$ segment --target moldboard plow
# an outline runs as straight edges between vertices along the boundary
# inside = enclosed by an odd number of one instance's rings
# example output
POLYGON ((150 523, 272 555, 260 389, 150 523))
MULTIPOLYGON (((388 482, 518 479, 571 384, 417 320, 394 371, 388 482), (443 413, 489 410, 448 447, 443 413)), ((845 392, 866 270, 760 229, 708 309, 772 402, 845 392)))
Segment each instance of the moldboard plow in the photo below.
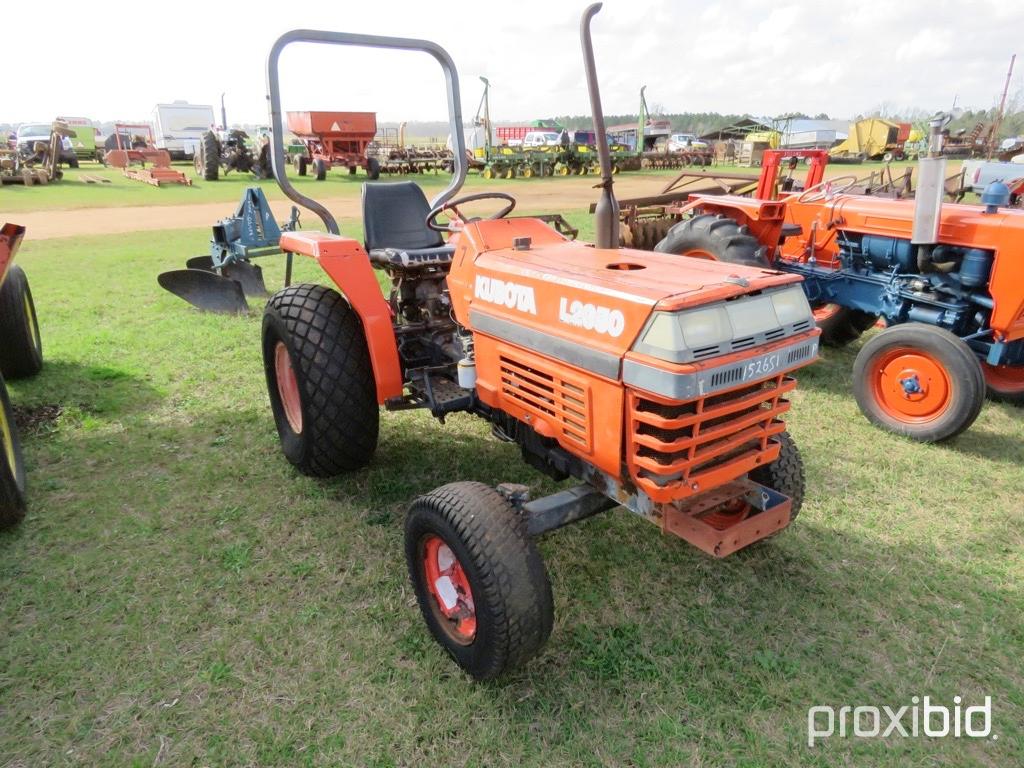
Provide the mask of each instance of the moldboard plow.
MULTIPOLYGON (((158 276, 160 286, 202 310, 227 314, 245 313, 249 309, 247 297, 264 297, 268 295, 261 268, 251 259, 280 253, 279 242, 282 232, 294 231, 299 225, 299 210, 293 206, 288 221, 280 225, 275 221, 265 195, 259 187, 248 187, 234 215, 214 223, 209 254, 192 257, 186 261, 186 268, 163 273, 158 276)), ((290 285, 292 260, 291 254, 287 254, 285 286, 290 285)))

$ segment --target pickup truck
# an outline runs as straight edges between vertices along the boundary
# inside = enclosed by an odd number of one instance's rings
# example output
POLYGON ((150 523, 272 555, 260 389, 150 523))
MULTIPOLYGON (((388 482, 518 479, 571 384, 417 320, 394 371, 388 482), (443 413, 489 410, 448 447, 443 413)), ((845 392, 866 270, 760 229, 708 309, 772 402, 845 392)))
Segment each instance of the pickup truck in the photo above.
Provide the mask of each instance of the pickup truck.
POLYGON ((1011 205, 1017 205, 1024 190, 1024 163, 1016 162, 1004 162, 977 160, 965 160, 963 164, 964 176, 964 186, 969 188, 977 194, 981 194, 992 181, 1002 181, 1010 188, 1011 196, 1011 205))

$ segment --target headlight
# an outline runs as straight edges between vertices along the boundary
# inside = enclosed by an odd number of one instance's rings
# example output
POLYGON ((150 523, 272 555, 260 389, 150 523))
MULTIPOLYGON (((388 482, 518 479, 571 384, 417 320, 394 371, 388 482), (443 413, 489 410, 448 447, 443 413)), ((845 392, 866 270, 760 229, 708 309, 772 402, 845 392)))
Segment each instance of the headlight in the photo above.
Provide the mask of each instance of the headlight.
POLYGON ((745 296, 734 300, 676 313, 655 312, 634 348, 637 351, 671 362, 684 362, 711 357, 733 351, 733 341, 754 339, 756 343, 766 343, 770 332, 774 339, 784 338, 773 332, 788 330, 790 334, 806 328, 792 326, 812 320, 812 311, 802 289, 797 285, 756 296, 745 296))
POLYGON ((676 316, 682 329, 684 339, 687 348, 694 349, 715 345, 731 340, 733 336, 733 330, 726 307, 722 305, 686 312, 676 316))
POLYGON ((798 286, 794 286, 771 294, 771 298, 779 324, 784 326, 793 324, 812 318, 812 311, 804 291, 798 286))
POLYGON ((732 326, 732 338, 744 338, 778 328, 780 324, 776 316, 771 296, 761 296, 746 300, 736 300, 728 303, 726 307, 732 326))

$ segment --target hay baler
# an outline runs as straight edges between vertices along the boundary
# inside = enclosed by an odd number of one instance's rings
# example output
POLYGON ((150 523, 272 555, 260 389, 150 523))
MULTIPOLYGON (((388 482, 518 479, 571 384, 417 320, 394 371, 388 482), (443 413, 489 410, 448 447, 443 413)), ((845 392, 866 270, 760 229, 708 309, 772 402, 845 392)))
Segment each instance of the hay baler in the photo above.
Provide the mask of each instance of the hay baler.
POLYGON ((405 555, 420 610, 434 637, 467 672, 480 679, 493 677, 540 651, 553 626, 552 586, 533 540, 537 535, 620 505, 718 558, 783 530, 799 512, 805 482, 799 453, 783 422, 795 370, 817 358, 818 331, 797 277, 775 271, 619 248, 611 171, 588 25, 600 4, 586 11, 581 28, 603 176, 595 246, 568 240, 539 218, 510 216, 516 201, 502 192, 456 197, 466 173, 457 71, 445 50, 426 41, 303 30, 282 35, 272 50, 268 65, 274 175, 286 196, 320 216, 328 232, 285 232, 280 247, 316 259, 334 285, 291 285, 270 298, 263 318, 263 352, 269 398, 285 456, 303 473, 321 477, 358 469, 371 462, 378 442, 380 410, 426 409, 441 421, 455 413, 471 413, 487 421, 497 439, 517 445, 525 462, 555 479, 576 478, 577 486, 532 501, 524 486, 452 482, 414 501, 405 520, 405 555), (414 182, 365 184, 363 195, 364 243, 341 235, 331 212, 290 185, 285 170, 277 63, 283 48, 293 43, 352 45, 427 52, 440 63, 445 73, 455 168, 451 184, 430 204, 414 182), (463 209, 484 200, 500 200, 502 208, 487 218, 469 216, 463 209), (374 269, 385 271, 392 285, 389 298, 381 294, 374 269))
MULTIPOLYGON (((992 187, 982 198, 983 206, 945 203, 945 159, 937 156, 921 159, 915 200, 902 200, 845 193, 857 180, 851 176, 822 181, 820 172, 805 190, 775 199, 768 193, 753 197, 693 195, 685 207, 689 217, 673 227, 655 250, 773 267, 804 278, 803 285, 823 331, 823 341, 837 346, 852 341, 881 319, 887 327, 859 350, 853 370, 853 388, 860 410, 875 425, 926 443, 948 439, 968 428, 977 417, 987 396, 1024 405, 1024 211, 1007 208, 1006 188, 992 187)), ((936 143, 941 119, 932 126, 936 143)))

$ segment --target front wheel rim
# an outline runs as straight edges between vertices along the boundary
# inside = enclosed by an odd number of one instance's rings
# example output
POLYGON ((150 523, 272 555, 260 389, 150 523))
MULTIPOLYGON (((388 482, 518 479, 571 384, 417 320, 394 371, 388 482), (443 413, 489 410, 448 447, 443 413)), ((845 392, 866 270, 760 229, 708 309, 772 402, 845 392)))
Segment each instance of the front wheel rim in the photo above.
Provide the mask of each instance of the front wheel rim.
POLYGON ((899 422, 908 423, 927 423, 941 417, 949 408, 954 396, 954 387, 943 363, 925 350, 910 348, 897 348, 888 351, 877 359, 872 367, 871 394, 885 414, 899 422))
POLYGON ((289 426, 295 434, 302 434, 303 422, 300 393, 297 379, 288 349, 282 341, 278 341, 275 347, 274 356, 274 364, 276 384, 283 411, 289 426))
POLYGON ((437 534, 429 534, 421 540, 419 550, 423 578, 432 610, 445 634, 457 644, 468 645, 475 639, 477 631, 477 620, 472 590, 464 569, 452 550, 437 534))
POLYGON ((25 317, 27 327, 33 349, 39 350, 39 341, 37 325, 31 302, 26 291, 23 302, 25 317))
POLYGON ((12 428, 8 420, 6 409, 0 403, 0 453, 10 469, 11 476, 17 478, 17 460, 15 452, 12 428))
POLYGON ((826 303, 814 306, 812 312, 816 323, 820 323, 828 320, 837 315, 842 308, 841 305, 834 303, 826 303))

